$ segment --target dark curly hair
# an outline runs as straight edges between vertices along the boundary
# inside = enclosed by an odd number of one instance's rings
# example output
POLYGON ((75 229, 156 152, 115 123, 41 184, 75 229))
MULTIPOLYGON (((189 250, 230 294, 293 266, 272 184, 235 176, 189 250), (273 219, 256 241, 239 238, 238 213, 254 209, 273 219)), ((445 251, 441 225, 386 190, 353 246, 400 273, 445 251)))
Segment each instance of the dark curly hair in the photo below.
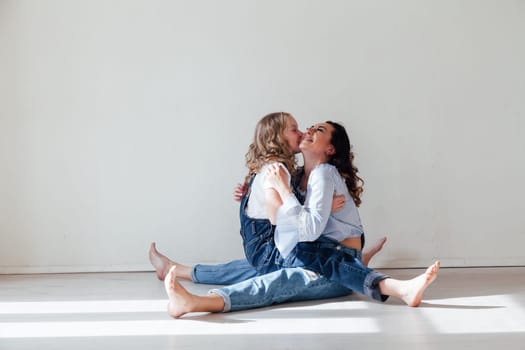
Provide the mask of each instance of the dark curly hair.
POLYGON ((334 165, 344 179, 350 194, 354 201, 354 202, 358 208, 362 202, 360 198, 363 191, 363 187, 364 181, 357 174, 359 169, 353 165, 354 156, 348 135, 344 127, 336 122, 326 121, 326 123, 330 124, 334 129, 331 136, 331 143, 334 147, 335 151, 328 163, 334 165))

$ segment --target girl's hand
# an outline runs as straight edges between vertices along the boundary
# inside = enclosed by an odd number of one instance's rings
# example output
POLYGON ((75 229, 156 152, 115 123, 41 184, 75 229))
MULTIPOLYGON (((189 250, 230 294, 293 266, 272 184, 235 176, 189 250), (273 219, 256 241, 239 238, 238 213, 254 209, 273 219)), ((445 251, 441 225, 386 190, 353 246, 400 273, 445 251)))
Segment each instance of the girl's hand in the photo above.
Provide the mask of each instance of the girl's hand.
POLYGON ((234 188, 233 197, 234 200, 238 202, 240 202, 242 198, 246 193, 246 187, 248 187, 244 184, 242 184, 238 183, 234 188))

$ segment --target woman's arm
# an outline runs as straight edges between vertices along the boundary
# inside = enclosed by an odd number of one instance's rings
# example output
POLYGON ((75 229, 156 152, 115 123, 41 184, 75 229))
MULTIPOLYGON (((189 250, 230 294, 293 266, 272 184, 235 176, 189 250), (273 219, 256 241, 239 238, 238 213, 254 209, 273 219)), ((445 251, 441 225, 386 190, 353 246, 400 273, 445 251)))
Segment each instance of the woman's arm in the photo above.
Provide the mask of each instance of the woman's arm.
POLYGON ((283 201, 283 205, 278 209, 276 218, 277 228, 281 235, 287 232, 287 235, 294 234, 290 230, 295 231, 297 241, 314 241, 321 235, 325 228, 332 208, 332 202, 335 186, 330 167, 322 166, 313 170, 308 181, 306 198, 304 206, 301 206, 289 187, 283 180, 281 170, 274 167, 269 168, 267 181, 279 194, 283 201))

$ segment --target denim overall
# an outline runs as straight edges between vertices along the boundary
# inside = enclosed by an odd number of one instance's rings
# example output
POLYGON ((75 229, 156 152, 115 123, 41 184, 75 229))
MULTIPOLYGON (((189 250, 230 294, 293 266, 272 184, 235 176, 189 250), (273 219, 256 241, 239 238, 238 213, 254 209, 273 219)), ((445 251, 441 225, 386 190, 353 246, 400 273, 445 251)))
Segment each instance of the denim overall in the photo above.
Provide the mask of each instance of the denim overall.
MULTIPOLYGON (((245 259, 238 259, 226 263, 218 264, 195 264, 191 270, 191 278, 194 283, 204 284, 225 285, 231 285, 239 283, 255 277, 261 276, 255 268, 245 259)), ((324 297, 333 297, 333 290, 339 290, 337 296, 348 295, 351 291, 323 278, 323 283, 316 283, 316 289, 318 289, 318 297, 311 292, 312 288, 310 282, 307 282, 308 286, 304 285, 298 286, 294 290, 308 289, 309 299, 321 299, 324 297), (320 286, 324 283, 324 287, 320 286)), ((293 182, 293 193, 302 205, 305 199, 303 194, 296 190, 305 171, 301 170, 296 176, 292 177, 293 182)), ((281 278, 277 275, 271 278, 268 276, 267 280, 258 282, 268 288, 276 283, 267 281, 281 278)), ((309 280, 304 278, 302 271, 297 271, 293 273, 300 275, 299 279, 309 280)), ((294 274, 287 270, 286 275, 294 274)), ((293 279, 297 280, 297 278, 288 278, 288 280, 293 279)), ((361 259, 360 255, 355 257, 361 259)))
POLYGON ((245 255, 249 263, 256 269, 259 274, 266 274, 283 268, 296 267, 301 267, 321 274, 328 279, 339 283, 347 288, 380 301, 384 301, 388 298, 379 292, 379 282, 388 277, 364 266, 356 256, 356 250, 339 245, 336 241, 322 236, 313 242, 299 242, 287 258, 283 259, 275 245, 274 238, 275 226, 267 219, 257 219, 247 216, 245 211, 250 195, 251 187, 254 177, 252 177, 248 191, 241 201, 240 212, 241 233, 245 255))

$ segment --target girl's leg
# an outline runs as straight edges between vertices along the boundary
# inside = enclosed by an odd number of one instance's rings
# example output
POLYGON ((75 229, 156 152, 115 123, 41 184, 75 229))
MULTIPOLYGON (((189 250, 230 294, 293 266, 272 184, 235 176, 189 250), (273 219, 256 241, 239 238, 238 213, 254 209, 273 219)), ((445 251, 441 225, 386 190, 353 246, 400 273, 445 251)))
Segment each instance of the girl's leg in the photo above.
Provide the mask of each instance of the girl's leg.
POLYGON ((421 302, 423 294, 426 288, 437 278, 437 274, 441 263, 437 261, 429 267, 427 269, 424 273, 410 280, 398 280, 390 278, 385 279, 379 282, 379 286, 381 294, 395 297, 400 299, 410 306, 417 307, 421 302))
POLYGON ((241 259, 222 264, 210 265, 198 264, 193 267, 176 263, 157 251, 155 243, 152 243, 149 253, 150 261, 155 268, 159 279, 163 281, 167 273, 172 266, 176 266, 175 274, 177 278, 181 278, 196 283, 222 285, 227 285, 237 283, 253 277, 257 275, 257 271, 250 265, 246 259, 241 259))
POLYGON ((245 259, 240 259, 238 260, 234 260, 230 262, 222 264, 210 265, 198 264, 193 267, 191 272, 191 276, 194 283, 224 285, 228 285, 238 283, 254 277, 258 275, 257 270, 245 259))
POLYGON ((149 254, 149 259, 153 267, 155 268, 158 279, 162 281, 165 277, 172 266, 176 266, 176 277, 191 281, 191 273, 192 267, 176 263, 164 255, 159 252, 156 248, 156 243, 152 242, 150 247, 149 254))
MULTIPOLYGON (((193 267, 181 264, 171 260, 157 250, 155 243, 151 243, 149 254, 149 258, 152 265, 155 269, 159 280, 164 280, 167 273, 172 266, 177 266, 176 273, 176 277, 197 283, 206 284, 229 285, 245 281, 258 275, 256 269, 251 266, 246 259, 235 260, 224 264, 208 265, 202 264, 198 264, 193 267)), ((362 259, 363 265, 368 266, 369 261, 382 249, 387 237, 383 237, 373 246, 362 251, 362 259)))

